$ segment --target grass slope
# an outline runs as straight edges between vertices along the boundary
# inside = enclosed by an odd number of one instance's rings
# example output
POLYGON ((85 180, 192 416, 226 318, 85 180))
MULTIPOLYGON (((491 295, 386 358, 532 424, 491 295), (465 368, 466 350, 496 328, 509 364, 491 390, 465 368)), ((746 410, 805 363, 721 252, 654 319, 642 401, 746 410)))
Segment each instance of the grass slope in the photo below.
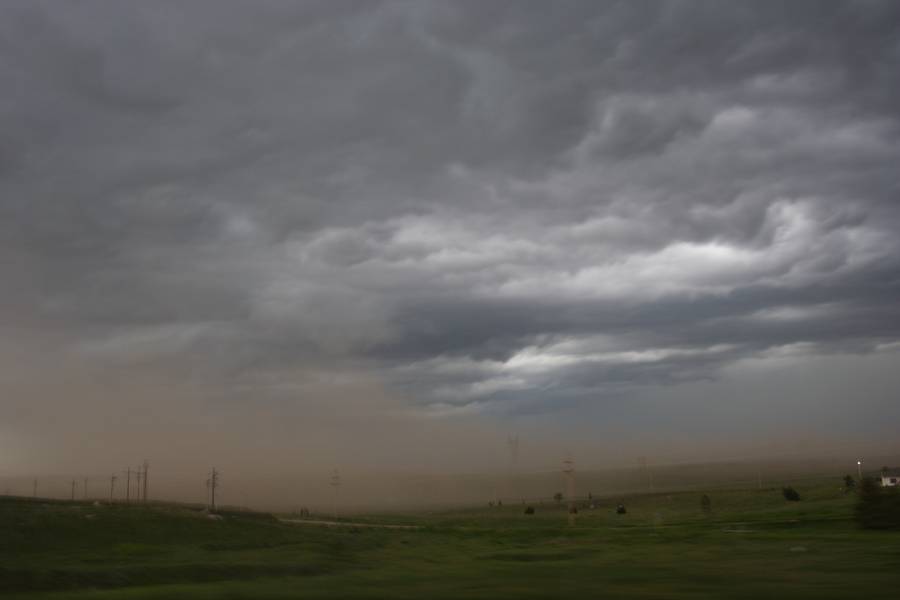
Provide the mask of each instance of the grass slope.
POLYGON ((798 486, 803 502, 785 503, 779 489, 710 491, 714 513, 705 516, 700 509, 700 492, 658 494, 603 500, 596 510, 582 509, 575 527, 565 525, 565 508, 550 504, 537 507, 535 516, 523 516, 521 505, 423 514, 357 517, 354 521, 420 524, 423 529, 405 530, 284 524, 264 515, 231 515, 212 521, 201 513, 179 507, 113 507, 0 499, 0 590, 13 598, 184 598, 556 598, 565 594, 614 598, 895 598, 900 584, 900 532, 862 531, 851 521, 853 497, 842 493, 836 480, 798 486), (621 500, 629 507, 628 515, 615 515, 612 507, 621 500))

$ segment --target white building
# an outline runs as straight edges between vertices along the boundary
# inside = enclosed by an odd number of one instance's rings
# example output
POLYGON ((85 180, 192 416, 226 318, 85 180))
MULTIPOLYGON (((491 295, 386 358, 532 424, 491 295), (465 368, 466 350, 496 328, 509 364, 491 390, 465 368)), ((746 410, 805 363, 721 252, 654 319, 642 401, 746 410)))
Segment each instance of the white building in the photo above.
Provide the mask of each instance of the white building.
POLYGON ((881 474, 881 483, 883 487, 892 487, 900 485, 900 469, 884 469, 881 474))

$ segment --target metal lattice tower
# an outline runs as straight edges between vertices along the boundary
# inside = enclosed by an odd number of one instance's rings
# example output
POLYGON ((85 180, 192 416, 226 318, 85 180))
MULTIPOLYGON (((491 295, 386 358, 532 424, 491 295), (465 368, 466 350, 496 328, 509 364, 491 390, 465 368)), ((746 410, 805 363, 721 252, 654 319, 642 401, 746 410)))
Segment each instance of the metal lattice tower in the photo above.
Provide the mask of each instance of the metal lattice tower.
POLYGON ((210 491, 210 500, 209 511, 216 511, 216 490, 219 485, 220 472, 215 468, 213 467, 210 473, 210 476, 207 480, 207 485, 210 491))
POLYGON ((507 445, 509 453, 509 462, 507 478, 507 496, 511 498, 515 498, 517 491, 516 484, 519 454, 519 439, 518 434, 507 438, 507 445))
POLYGON ((571 457, 567 457, 563 462, 562 467, 562 471, 566 477, 568 506, 568 521, 570 525, 574 525, 575 521, 575 469, 574 462, 571 457))

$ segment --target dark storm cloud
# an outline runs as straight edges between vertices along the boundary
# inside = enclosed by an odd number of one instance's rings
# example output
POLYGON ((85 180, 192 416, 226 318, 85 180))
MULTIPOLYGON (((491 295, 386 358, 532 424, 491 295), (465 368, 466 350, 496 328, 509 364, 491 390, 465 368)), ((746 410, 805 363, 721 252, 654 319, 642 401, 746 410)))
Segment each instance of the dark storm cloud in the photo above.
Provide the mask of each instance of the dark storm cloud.
POLYGON ((4 275, 3 322, 64 335, 63 349, 94 361, 144 365, 248 384, 350 369, 374 369, 418 405, 453 410, 549 410, 564 399, 618 394, 637 387, 714 378, 720 369, 752 357, 895 351, 900 334, 900 210, 897 205, 900 144, 900 6, 893 2, 657 2, 453 3, 86 2, 82 3, 4 2, 0 12, 0 210, 4 275))

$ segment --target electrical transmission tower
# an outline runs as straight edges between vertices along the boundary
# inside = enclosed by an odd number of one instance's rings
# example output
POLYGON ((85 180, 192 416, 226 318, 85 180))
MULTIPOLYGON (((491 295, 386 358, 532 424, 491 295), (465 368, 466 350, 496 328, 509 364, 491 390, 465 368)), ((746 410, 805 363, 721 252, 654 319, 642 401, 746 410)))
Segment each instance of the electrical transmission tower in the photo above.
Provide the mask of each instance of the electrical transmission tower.
POLYGON ((649 468, 648 461, 646 456, 640 456, 638 460, 642 473, 647 482, 649 491, 653 491, 654 489, 653 478, 651 469, 649 468))
POLYGON ((507 444, 509 455, 509 463, 507 488, 507 495, 513 499, 517 494, 516 485, 519 451, 519 439, 518 435, 508 437, 507 444))
POLYGON ((569 457, 563 461, 562 470, 566 478, 566 482, 568 503, 568 520, 570 526, 575 524, 576 509, 575 502, 575 470, 574 461, 569 457))
POLYGON ((112 504, 114 499, 114 491, 115 483, 118 478, 116 474, 112 474, 110 480, 110 504, 112 504))
POLYGON ((71 500, 73 500, 74 502, 75 496, 75 490, 77 483, 75 479, 72 479, 71 484, 71 500))
POLYGON ((85 500, 88 498, 88 479, 86 476, 83 480, 83 496, 85 500))
POLYGON ((337 469, 335 469, 332 475, 330 480, 330 484, 334 490, 333 503, 333 508, 334 518, 338 519, 338 513, 339 489, 341 485, 341 481, 340 476, 337 469))
POLYGON ((216 509, 216 490, 219 485, 220 472, 217 471, 216 468, 212 468, 209 479, 207 479, 207 485, 210 491, 210 501, 209 508, 210 512, 214 512, 216 509))

